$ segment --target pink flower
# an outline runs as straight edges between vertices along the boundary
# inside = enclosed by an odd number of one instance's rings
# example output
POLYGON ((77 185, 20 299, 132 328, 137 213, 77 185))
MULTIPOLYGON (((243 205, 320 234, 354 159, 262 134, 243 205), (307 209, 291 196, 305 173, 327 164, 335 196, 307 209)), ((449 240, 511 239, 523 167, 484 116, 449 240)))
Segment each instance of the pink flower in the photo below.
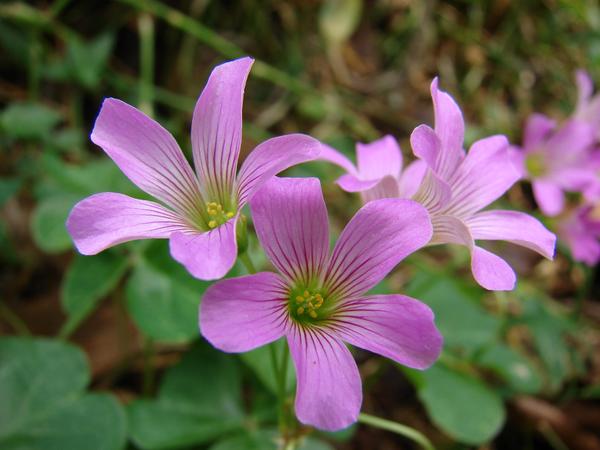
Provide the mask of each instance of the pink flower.
POLYGON ((344 157, 331 148, 324 147, 320 157, 344 168, 348 173, 337 180, 340 187, 351 192, 363 192, 363 199, 391 197, 408 197, 427 207, 433 226, 433 235, 430 244, 454 243, 467 246, 471 253, 471 267, 475 280, 488 290, 509 290, 514 288, 516 278, 513 270, 502 258, 474 244, 476 240, 505 240, 534 250, 548 258, 553 258, 556 237, 534 218, 518 211, 496 210, 480 211, 505 193, 520 178, 508 157, 508 142, 504 136, 493 136, 476 141, 467 153, 463 150, 464 122, 460 108, 448 94, 438 89, 437 78, 431 84, 435 116, 435 129, 420 124, 411 134, 411 145, 418 160, 407 167, 405 172, 401 174, 401 164, 392 161, 401 161, 399 145, 389 136, 366 146, 357 147, 358 170, 344 157), (378 168, 379 172, 370 171, 376 178, 364 176, 360 166, 378 168))
POLYGON ((191 168, 174 138, 167 130, 135 108, 119 100, 109 98, 104 101, 91 135, 91 140, 102 148, 132 182, 162 203, 135 199, 119 193, 101 193, 90 196, 75 205, 67 221, 67 228, 81 254, 91 255, 123 242, 148 238, 169 238, 171 255, 198 279, 221 279, 233 265, 237 257, 236 224, 241 209, 266 180, 290 166, 315 158, 320 150, 319 142, 307 136, 295 134, 270 139, 257 146, 244 162, 236 176, 242 133, 242 107, 244 87, 254 59, 246 57, 217 66, 213 71, 195 106, 192 122, 192 147, 196 173, 191 168))
POLYGON ((590 205, 583 205, 569 212, 557 225, 557 232, 560 238, 567 244, 571 251, 573 259, 586 264, 592 267, 600 261, 600 202, 594 206, 590 205))
POLYGON ((420 369, 428 368, 438 358, 442 345, 442 338, 435 326, 433 314, 429 307, 414 299, 401 295, 365 295, 405 257, 427 243, 431 235, 431 227, 426 210, 411 200, 387 199, 371 202, 358 211, 342 232, 330 255, 328 219, 319 181, 315 179, 272 178, 250 202, 257 235, 268 257, 279 273, 266 272, 218 281, 205 292, 200 309, 200 326, 202 334, 217 348, 227 352, 245 352, 286 336, 297 373, 296 412, 299 421, 327 430, 341 429, 356 421, 362 401, 361 384, 357 366, 344 342, 382 355, 407 366, 420 369))
POLYGON ((587 72, 583 70, 578 70, 575 75, 578 92, 578 99, 575 111, 573 117, 577 120, 588 123, 593 126, 596 131, 596 138, 600 140, 600 94, 593 95, 593 81, 587 72))
POLYGON ((586 122, 575 119, 571 119, 557 129, 556 122, 540 114, 533 114, 527 121, 525 128, 522 148, 516 147, 511 148, 511 156, 515 166, 522 176, 530 180, 532 184, 534 196, 542 212, 548 216, 555 216, 563 210, 565 205, 565 191, 574 192, 586 192, 590 194, 597 189, 593 186, 598 183, 598 169, 600 160, 593 150, 595 139, 593 126, 586 122))

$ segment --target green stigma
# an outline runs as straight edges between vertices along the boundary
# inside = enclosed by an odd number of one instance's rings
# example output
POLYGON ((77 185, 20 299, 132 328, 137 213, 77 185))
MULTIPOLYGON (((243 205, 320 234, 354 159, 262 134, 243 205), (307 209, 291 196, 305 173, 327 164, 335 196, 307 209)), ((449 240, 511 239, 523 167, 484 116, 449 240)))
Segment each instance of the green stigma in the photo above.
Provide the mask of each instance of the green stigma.
POLYGON ((288 303, 289 312, 291 316, 296 322, 305 324, 308 323, 314 323, 327 317, 328 313, 327 308, 323 305, 327 302, 321 291, 317 289, 305 288, 302 287, 293 289, 290 293, 288 303))
POLYGON ((544 175, 546 171, 546 165, 542 153, 532 153, 526 157, 525 164, 527 171, 531 177, 536 178, 540 177, 544 175))

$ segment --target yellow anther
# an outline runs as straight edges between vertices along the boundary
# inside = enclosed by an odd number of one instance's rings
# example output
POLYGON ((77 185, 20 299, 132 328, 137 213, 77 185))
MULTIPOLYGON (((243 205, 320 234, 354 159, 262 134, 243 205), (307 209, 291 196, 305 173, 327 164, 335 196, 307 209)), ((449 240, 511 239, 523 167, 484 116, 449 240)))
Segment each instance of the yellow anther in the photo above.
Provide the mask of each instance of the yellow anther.
POLYGON ((301 315, 304 313, 304 309, 303 307, 299 307, 297 310, 297 312, 300 316, 301 315))
POLYGON ((301 296, 297 296, 296 299, 297 302, 300 303, 304 302, 304 298, 301 296))
POLYGON ((303 294, 304 296, 304 298, 309 298, 310 295, 308 291, 306 289, 303 294))
POLYGON ((217 226, 218 225, 216 220, 211 220, 208 222, 208 226, 211 228, 216 228, 217 226))
POLYGON ((309 313, 310 317, 314 318, 313 319, 317 317, 317 313, 313 310, 310 310, 309 313))
POLYGON ((228 218, 232 218, 234 215, 234 213, 232 212, 228 212, 227 214, 226 212, 226 217, 228 218))

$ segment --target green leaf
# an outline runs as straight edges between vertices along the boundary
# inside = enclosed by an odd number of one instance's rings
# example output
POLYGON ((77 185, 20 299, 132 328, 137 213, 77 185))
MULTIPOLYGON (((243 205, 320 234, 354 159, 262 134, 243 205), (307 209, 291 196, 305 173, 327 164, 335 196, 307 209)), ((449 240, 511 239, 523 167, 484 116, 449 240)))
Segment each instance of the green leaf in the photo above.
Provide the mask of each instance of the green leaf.
POLYGON ((573 370, 573 365, 571 359, 571 352, 566 340, 566 334, 573 326, 568 319, 551 312, 539 299, 530 297, 522 301, 524 308, 523 316, 518 322, 523 323, 527 326, 533 338, 534 344, 546 369, 544 373, 548 378, 551 390, 558 390, 562 383, 573 370))
MULTIPOLYGON (((273 430, 259 430, 252 432, 227 438, 210 447, 210 450, 276 450, 281 448, 278 444, 280 437, 278 432, 273 430)), ((331 445, 319 439, 309 436, 300 439, 293 448, 297 450, 334 450, 331 445)))
POLYGON ((20 139, 39 139, 47 136, 50 132, 61 120, 61 116, 58 112, 40 104, 32 103, 25 103, 13 102, 5 109, 0 114, 0 129, 4 131, 7 136, 20 139))
POLYGON ((127 267, 127 261, 123 256, 107 251, 94 256, 85 256, 77 255, 69 267, 64 278, 61 291, 61 299, 63 307, 69 316, 67 322, 63 327, 62 332, 66 335, 70 334, 83 319, 94 309, 98 302, 112 290, 121 278, 127 267))
POLYGON ((132 275, 129 279, 126 287, 127 307, 134 321, 144 334, 158 341, 176 343, 187 342, 198 336, 198 312, 201 295, 209 284, 192 278, 184 268, 170 257, 167 241, 156 240, 150 244, 143 258, 136 266, 132 275))
MULTIPOLYGON (((240 354, 241 359, 248 365, 260 380, 273 394, 277 394, 278 390, 277 382, 274 371, 271 356, 271 351, 269 346, 263 346, 254 350, 240 354)), ((288 353, 287 365, 288 363, 287 371, 286 386, 287 392, 292 391, 295 385, 295 372, 292 360, 288 353)), ((285 339, 281 339, 271 345, 275 346, 278 362, 281 357, 283 348, 287 343, 285 339)))
POLYGON ((419 396, 426 408, 431 419, 438 427, 457 440, 472 445, 478 445, 489 441, 497 434, 505 420, 505 411, 503 403, 498 394, 489 388, 478 379, 468 375, 454 371, 439 363, 422 373, 423 382, 418 391, 419 396))
POLYGON ((478 365, 491 369, 504 379, 508 385, 514 392, 532 394, 538 393, 542 387, 542 380, 528 359, 509 347, 502 344, 496 344, 483 352, 477 359, 478 365))
POLYGON ((12 196, 16 194, 19 189, 21 185, 21 179, 14 177, 9 178, 0 178, 0 207, 4 205, 12 196))
POLYGON ((89 42, 85 42, 73 35, 68 37, 68 56, 67 58, 69 69, 74 79, 86 88, 92 89, 98 86, 102 78, 109 57, 112 51, 115 37, 111 34, 105 34, 89 42))
POLYGON ((196 445, 209 442, 232 431, 241 430, 244 420, 241 397, 241 382, 235 358, 217 351, 205 343, 198 343, 184 357, 178 365, 168 370, 155 400, 146 399, 134 401, 128 408, 131 427, 131 436, 136 445, 146 450, 161 449, 196 445))
MULTIPOLYGON (((45 176, 54 186, 54 190, 79 194, 83 196, 90 195, 97 192, 118 192, 140 198, 140 191, 129 181, 112 160, 105 158, 96 159, 83 165, 75 165, 66 163, 56 156, 51 154, 46 154, 42 159, 42 166, 45 176)), ((47 186, 42 186, 43 191, 39 194, 43 197, 48 190, 47 186)))
POLYGON ((44 339, 14 338, 0 338, 0 436, 0 447, 4 450, 26 450, 33 449, 56 450, 117 450, 125 447, 126 425, 125 415, 120 405, 110 394, 86 394, 84 390, 89 381, 89 375, 85 357, 81 351, 70 344, 44 339))
POLYGON ((66 229, 65 223, 69 213, 74 205, 80 198, 71 194, 65 194, 46 198, 36 205, 31 220, 31 231, 36 244, 43 250, 50 253, 55 253, 64 251, 71 248, 71 239, 66 229))
POLYGON ((481 291, 469 289, 456 280, 437 274, 420 272, 406 290, 408 294, 428 304, 435 313, 437 326, 445 339, 445 348, 461 353, 471 354, 497 339, 502 322, 479 305, 481 291))

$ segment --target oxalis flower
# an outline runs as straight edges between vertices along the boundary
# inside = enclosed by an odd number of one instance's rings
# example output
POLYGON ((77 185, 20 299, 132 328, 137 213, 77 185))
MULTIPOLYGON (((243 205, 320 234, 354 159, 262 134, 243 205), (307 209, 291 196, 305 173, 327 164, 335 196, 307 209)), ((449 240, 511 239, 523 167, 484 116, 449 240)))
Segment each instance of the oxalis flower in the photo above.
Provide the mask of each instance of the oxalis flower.
POLYGON ((341 429, 356 421, 362 401, 361 382, 356 364, 344 342, 382 355, 407 366, 420 369, 428 368, 438 358, 442 345, 442 338, 435 326, 433 314, 429 307, 414 299, 401 295, 365 295, 405 257, 429 242, 431 227, 426 210, 412 200, 386 199, 371 202, 359 210, 344 229, 330 256, 327 213, 318 179, 311 178, 299 179, 272 178, 250 202, 255 229, 266 254, 279 273, 266 272, 218 281, 205 292, 200 309, 200 326, 202 334, 217 348, 227 352, 244 352, 286 337, 297 374, 295 409, 299 421, 327 430, 341 429))
POLYGON ((290 166, 315 158, 320 150, 319 142, 305 135, 293 134, 270 139, 257 146, 244 162, 236 176, 242 133, 242 108, 244 87, 254 59, 246 57, 217 66, 213 71, 194 109, 191 132, 193 156, 196 172, 194 173, 172 135, 156 122, 135 108, 119 100, 109 98, 104 101, 91 135, 91 140, 102 148, 132 182, 162 203, 135 199, 119 193, 99 193, 85 199, 75 205, 67 221, 67 227, 77 248, 82 254, 91 255, 122 242, 147 238, 169 238, 171 255, 198 279, 221 279, 233 265, 237 257, 236 224, 241 209, 266 180, 290 166))
POLYGON ((585 204, 570 211, 563 217, 562 216, 557 225, 557 232, 559 236, 568 246, 575 261, 582 262, 589 266, 593 266, 600 261, 600 201, 594 205, 590 204, 585 204))
POLYGON ((589 123, 576 119, 570 119, 559 128, 556 122, 541 114, 533 114, 527 121, 524 132, 522 147, 511 147, 511 157, 516 168, 523 177, 531 181, 535 199, 542 212, 548 216, 556 216, 565 208, 565 192, 581 192, 589 196, 598 191, 597 186, 600 182, 598 174, 600 167, 600 154, 592 150, 595 139, 595 128, 589 123))
POLYGON ((408 197, 422 204, 429 212, 433 226, 431 245, 450 243, 464 245, 470 250, 472 275, 480 285, 489 290, 510 290, 514 288, 516 277, 511 267, 500 257, 476 245, 475 240, 505 240, 531 249, 550 259, 554 255, 555 236, 533 217, 517 211, 498 210, 480 211, 501 196, 519 179, 519 175, 511 163, 508 153, 508 142, 504 136, 493 136, 476 141, 467 153, 463 150, 464 122, 461 111, 450 95, 438 89, 438 82, 435 78, 431 86, 435 118, 435 129, 420 124, 411 134, 411 145, 417 159, 402 173, 400 147, 390 135, 370 144, 357 146, 358 167, 354 168, 352 163, 333 149, 326 147, 320 157, 345 169, 348 173, 337 180, 340 187, 351 192, 362 192, 365 202, 374 198, 397 197, 408 197))

